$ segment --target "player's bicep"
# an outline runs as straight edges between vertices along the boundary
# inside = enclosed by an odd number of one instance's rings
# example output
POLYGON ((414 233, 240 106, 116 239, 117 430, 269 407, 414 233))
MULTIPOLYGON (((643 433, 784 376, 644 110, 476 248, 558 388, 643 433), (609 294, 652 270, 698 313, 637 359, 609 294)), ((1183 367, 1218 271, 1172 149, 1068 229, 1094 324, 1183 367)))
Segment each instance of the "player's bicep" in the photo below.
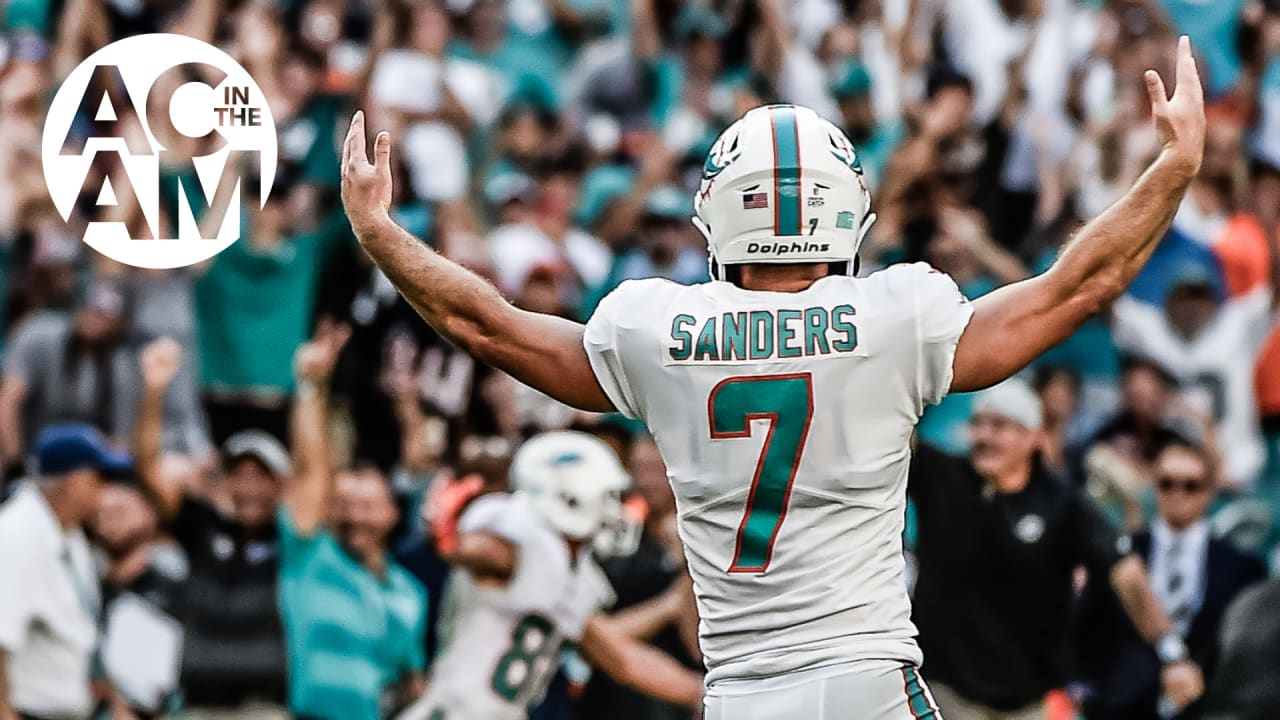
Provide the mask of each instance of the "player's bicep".
POLYGON ((983 389, 1010 377, 1043 353, 1064 340, 1098 308, 1088 306, 1082 296, 1066 292, 1049 273, 1000 288, 973 301, 973 315, 956 348, 951 392, 968 392, 983 389))
POLYGON ((560 317, 526 311, 511 307, 506 313, 507 317, 501 325, 506 331, 486 340, 484 351, 478 354, 482 360, 510 374, 518 380, 565 404, 583 410, 597 412, 611 412, 615 407, 602 389, 592 369, 583 344, 585 325, 560 317))

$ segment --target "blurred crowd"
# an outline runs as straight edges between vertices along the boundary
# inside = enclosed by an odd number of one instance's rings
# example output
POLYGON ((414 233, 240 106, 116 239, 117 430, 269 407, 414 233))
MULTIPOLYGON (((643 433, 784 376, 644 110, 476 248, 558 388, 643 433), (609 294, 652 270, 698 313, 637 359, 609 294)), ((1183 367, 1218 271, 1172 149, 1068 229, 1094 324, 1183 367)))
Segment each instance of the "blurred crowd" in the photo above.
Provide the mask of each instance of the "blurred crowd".
MULTIPOLYGON (((47 426, 83 422, 135 453, 139 478, 104 489, 100 508, 79 508, 94 549, 82 558, 104 652, 92 691, 110 717, 160 717, 183 706, 191 718, 374 718, 412 697, 433 652, 447 567, 423 536, 422 499, 430 483, 474 475, 501 490, 512 451, 534 432, 576 426, 606 437, 629 464, 634 480, 634 527, 601 549, 621 607, 658 597, 684 572, 662 460, 641 426, 573 411, 456 351, 424 325, 358 248, 337 202, 339 140, 355 107, 395 138, 395 220, 432 247, 486 276, 518 306, 581 320, 623 279, 659 276, 687 283, 707 280, 705 244, 688 219, 706 153, 718 133, 747 109, 770 102, 805 104, 843 128, 857 147, 879 219, 862 251, 861 272, 920 259, 949 274, 971 299, 1044 269, 1076 230, 1124 192, 1158 150, 1141 73, 1153 67, 1169 78, 1175 36, 1191 35, 1210 99, 1206 161, 1157 253, 1126 296, 1027 370, 1045 408, 1039 448, 1044 464, 1090 492, 1120 527, 1137 532, 1158 517, 1159 458, 1170 445, 1192 445, 1208 455, 1206 521, 1214 536, 1280 568, 1280 326, 1275 323, 1280 219, 1280 3, 1268 0, 6 0, 0 6, 0 467, 15 504, 47 426), (47 196, 38 151, 45 107, 61 79, 95 48, 149 31, 181 33, 219 45, 247 69, 264 92, 279 134, 279 169, 262 207, 246 187, 242 239, 206 264, 175 270, 145 270, 108 261, 79 242, 89 221, 146 222, 131 197, 101 208, 88 196, 65 222, 47 196), (307 531, 279 520, 282 506, 296 514, 300 448, 318 435, 338 478, 332 512, 317 511, 307 531), (298 540, 319 527, 360 562, 345 564, 298 540), (303 598, 356 596, 337 617, 303 598), (394 575, 376 568, 384 552, 394 552, 394 575), (319 397, 319 420, 298 411, 319 397)), ((687 717, 567 664, 537 716, 650 720, 687 717)), ((953 455, 967 452, 972 398, 961 393, 926 411, 918 441, 953 455)), ((26 717, 73 718, 90 699, 46 687, 26 717)), ((164 176, 191 184, 200 140, 169 143, 164 176)), ((652 640, 693 667, 699 664, 673 626, 652 640)))

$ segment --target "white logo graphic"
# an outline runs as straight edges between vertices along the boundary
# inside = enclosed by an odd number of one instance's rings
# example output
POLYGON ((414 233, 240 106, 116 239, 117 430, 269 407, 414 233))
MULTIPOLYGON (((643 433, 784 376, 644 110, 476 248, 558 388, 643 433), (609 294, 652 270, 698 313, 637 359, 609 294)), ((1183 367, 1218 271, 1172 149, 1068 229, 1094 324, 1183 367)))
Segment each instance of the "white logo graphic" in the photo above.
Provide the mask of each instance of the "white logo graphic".
POLYGON ((259 203, 265 202, 276 170, 277 144, 274 122, 261 89, 238 63, 219 49, 195 39, 174 34, 150 34, 126 38, 101 48, 78 65, 60 87, 47 114, 42 143, 43 170, 53 203, 64 220, 69 220, 78 202, 95 205, 97 221, 87 224, 83 240, 97 251, 123 263, 148 268, 175 268, 206 260, 236 242, 241 232, 241 199, 249 189, 249 178, 260 177, 259 203), (124 223, 135 202, 143 220, 124 223))
POLYGON ((1033 514, 1028 514, 1020 519, 1015 526, 1015 535, 1023 542, 1028 544, 1037 542, 1043 535, 1045 528, 1045 522, 1040 516, 1033 514))

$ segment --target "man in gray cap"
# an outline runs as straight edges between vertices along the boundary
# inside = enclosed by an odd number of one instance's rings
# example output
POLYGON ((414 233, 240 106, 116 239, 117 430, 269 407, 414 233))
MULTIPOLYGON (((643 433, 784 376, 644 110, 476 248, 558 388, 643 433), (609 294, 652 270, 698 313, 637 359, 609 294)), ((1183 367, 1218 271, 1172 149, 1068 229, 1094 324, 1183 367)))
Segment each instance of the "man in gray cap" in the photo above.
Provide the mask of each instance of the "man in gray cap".
POLYGON ((110 449, 101 433, 89 425, 69 423, 45 427, 35 438, 29 478, 0 509, 0 720, 80 719, 89 717, 95 703, 90 690, 91 664, 98 641, 97 617, 101 601, 89 545, 80 526, 96 514, 103 481, 127 479, 131 463, 128 456, 110 449))
POLYGON ((158 516, 187 555, 191 571, 174 610, 185 628, 180 684, 188 720, 281 720, 289 716, 284 708, 286 662, 283 630, 277 598, 279 542, 274 515, 291 472, 288 450, 271 435, 259 430, 244 430, 229 437, 222 447, 223 482, 230 510, 225 514, 198 490, 199 481, 181 481, 171 467, 173 456, 161 456, 164 391, 178 371, 181 350, 173 341, 163 340, 147 345, 142 354, 143 400, 135 433, 135 451, 139 475, 158 516))
POLYGON ((1065 644, 1076 567, 1084 566, 1093 577, 1108 577, 1130 618, 1146 640, 1154 644, 1164 665, 1163 690, 1179 708, 1198 697, 1203 689, 1199 668, 1186 660, 1186 652, 1149 585, 1143 564, 1084 493, 1053 476, 1037 458, 1043 408, 1028 384, 1012 378, 978 394, 970 423, 972 448, 969 458, 950 457, 924 444, 917 448, 911 464, 908 491, 917 509, 918 531, 916 554, 919 564, 913 612, 935 699, 947 720, 1034 720, 1044 717, 1042 701, 1047 692, 1066 685, 1065 644))

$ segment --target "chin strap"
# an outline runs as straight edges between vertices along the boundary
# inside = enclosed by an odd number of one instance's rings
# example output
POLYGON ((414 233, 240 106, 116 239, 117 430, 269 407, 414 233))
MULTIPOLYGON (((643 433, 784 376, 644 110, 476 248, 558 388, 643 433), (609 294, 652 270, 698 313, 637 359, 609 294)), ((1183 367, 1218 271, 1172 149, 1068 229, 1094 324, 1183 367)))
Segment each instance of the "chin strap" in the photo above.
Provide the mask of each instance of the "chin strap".
POLYGON ((701 233, 707 241, 709 243, 711 239, 711 235, 709 227, 704 223, 700 217, 695 216, 690 219, 692 223, 701 233))
POLYGON ((855 245, 854 256, 854 260, 849 264, 850 271, 850 275, 856 275, 860 266, 858 253, 866 236, 878 217, 876 213, 872 212, 865 217, 860 227, 857 241, 855 245))
POLYGON ((700 217, 695 216, 691 218, 692 224, 697 228, 704 237, 707 243, 708 249, 708 272, 710 277, 714 280, 725 280, 724 271, 724 267, 717 262, 714 253, 714 249, 711 243, 711 233, 709 227, 704 223, 700 217))

